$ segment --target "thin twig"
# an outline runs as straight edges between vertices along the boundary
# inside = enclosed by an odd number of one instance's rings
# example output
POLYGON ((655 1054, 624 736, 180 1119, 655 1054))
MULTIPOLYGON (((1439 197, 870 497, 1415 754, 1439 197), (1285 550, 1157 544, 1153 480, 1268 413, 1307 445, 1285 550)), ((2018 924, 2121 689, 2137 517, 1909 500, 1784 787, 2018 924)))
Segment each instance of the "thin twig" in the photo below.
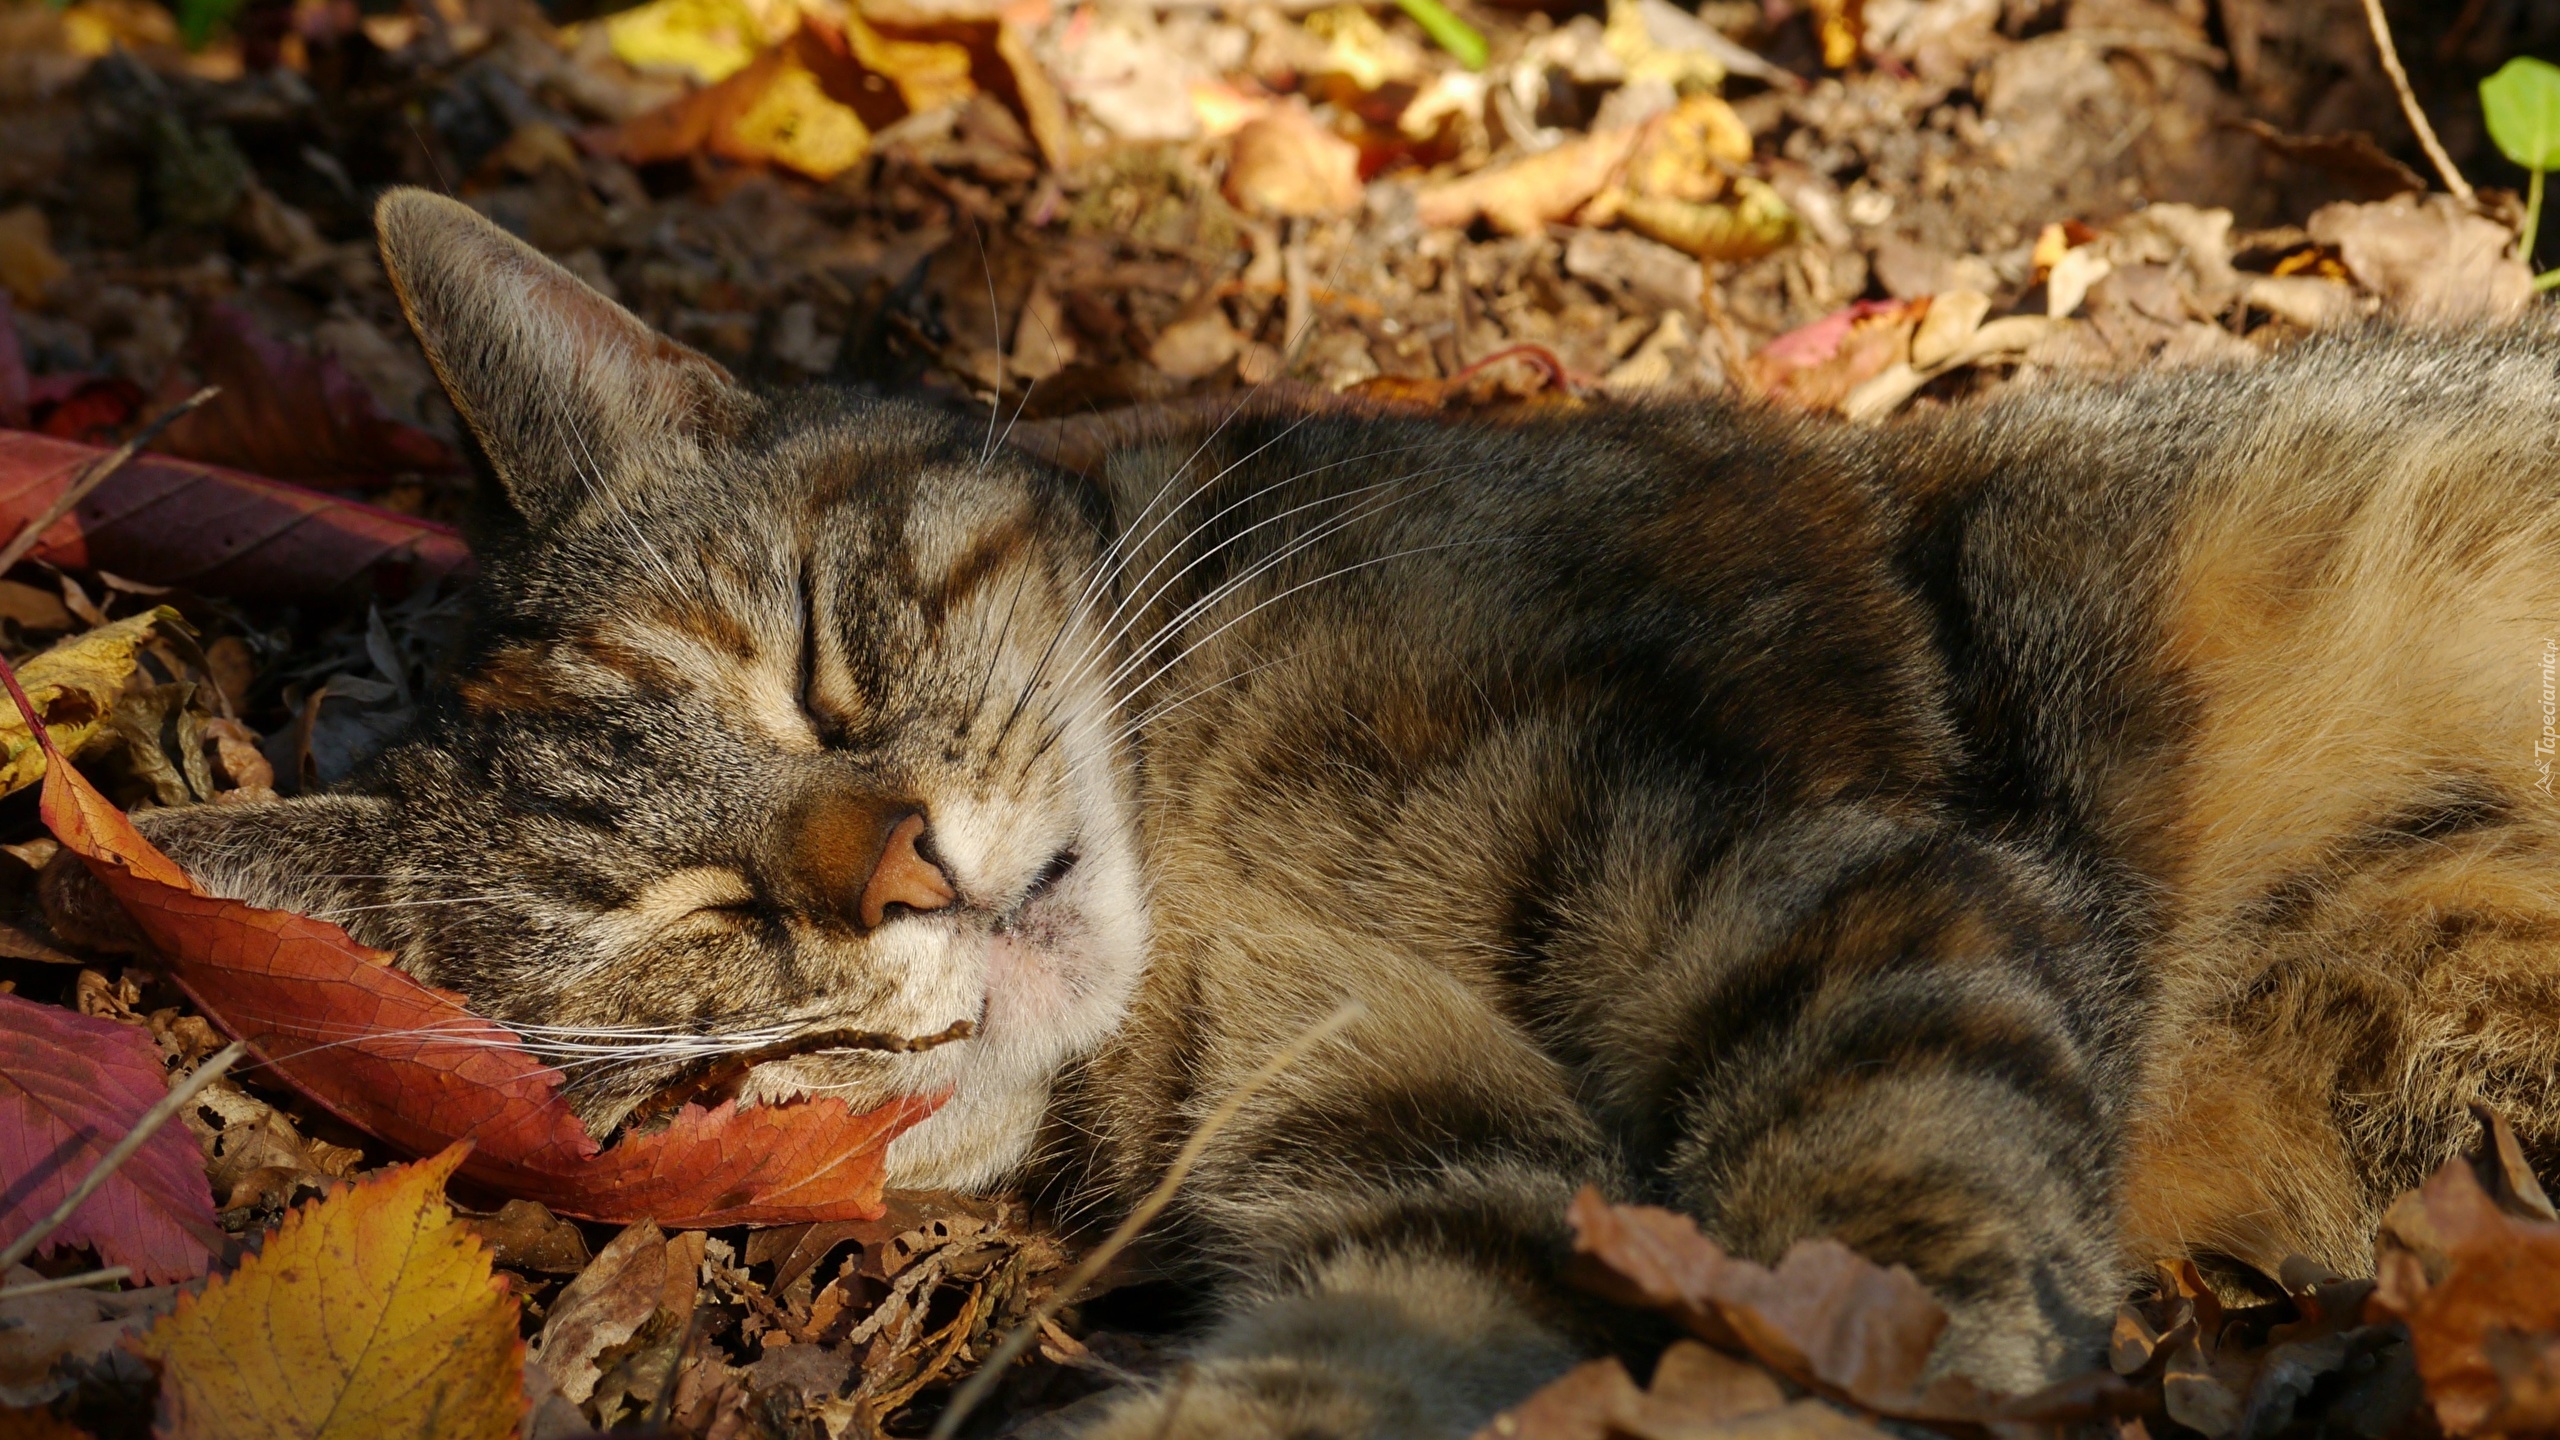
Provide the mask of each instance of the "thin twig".
POLYGON ((1366 1007, 1355 998, 1278 1049, 1263 1065, 1236 1085, 1192 1133, 1149 1195, 1016 1327, 956 1393, 931 1432, 930 1440, 950 1440, 969 1413, 983 1400, 1010 1364, 1030 1346, 1043 1324, 1059 1312, 1166 1207, 1209 1143, 1249 1102, 1306 1052, 1365 1016, 1366 1007))
POLYGON ((205 386, 156 417, 116 449, 90 463, 39 516, 25 525, 0 551, 0 575, 13 568, 34 549, 42 534, 65 516, 101 484, 133 460, 140 451, 158 438, 169 426, 221 393, 218 386, 205 386))
POLYGON ((2466 208, 2479 209, 2479 203, 2472 187, 2456 168, 2417 101, 2400 60, 2380 0, 2363 0, 2363 7, 2383 65, 2396 90, 2401 105, 2426 154, 2446 184, 2448 189, 2466 208))
POLYGON ((0 1302, 64 1291, 113 1284, 129 1278, 132 1272, 126 1266, 114 1266, 100 1270, 34 1282, 0 1289, 0 1302))
POLYGON ((162 1126, 247 1052, 244 1045, 235 1042, 199 1066, 189 1077, 155 1104, 117 1145, 107 1152, 63 1201, 0 1254, 0 1275, 32 1253, 47 1235, 67 1220, 106 1180, 162 1126))

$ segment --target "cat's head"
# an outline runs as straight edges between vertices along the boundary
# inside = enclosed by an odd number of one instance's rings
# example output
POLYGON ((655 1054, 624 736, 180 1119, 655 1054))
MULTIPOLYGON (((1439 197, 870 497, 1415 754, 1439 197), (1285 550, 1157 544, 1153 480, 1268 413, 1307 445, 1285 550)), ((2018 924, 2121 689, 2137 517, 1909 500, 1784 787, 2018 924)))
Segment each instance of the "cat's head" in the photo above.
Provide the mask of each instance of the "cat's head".
POLYGON ((561 1055, 589 1123, 608 1123, 710 1044, 742 1048, 838 1027, 916 1036, 975 1021, 976 1037, 913 1056, 830 1050, 758 1067, 745 1094, 838 1093, 860 1107, 896 1094, 954 1090, 953 1102, 893 1151, 893 1178, 912 1183, 986 1180, 1020 1148, 1054 1069, 1107 1034, 1127 1002, 1146 942, 1146 913, 1101 589, 1108 520, 1084 481, 992 446, 985 427, 921 409, 829 393, 757 396, 455 201, 402 190, 377 211, 384 259, 417 335, 494 476, 475 628, 447 694, 351 793, 163 813, 147 827, 213 889, 330 918, 561 1055))

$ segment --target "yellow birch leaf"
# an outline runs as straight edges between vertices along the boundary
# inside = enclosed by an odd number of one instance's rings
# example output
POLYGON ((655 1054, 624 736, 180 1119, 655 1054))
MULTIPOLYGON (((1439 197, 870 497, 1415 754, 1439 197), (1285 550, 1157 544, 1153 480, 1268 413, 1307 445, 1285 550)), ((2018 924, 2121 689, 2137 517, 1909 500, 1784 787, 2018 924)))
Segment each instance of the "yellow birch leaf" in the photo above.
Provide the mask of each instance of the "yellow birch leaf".
POLYGON ((431 1159, 364 1180, 289 1215, 260 1252, 161 1319, 135 1346, 162 1369, 160 1416, 154 1440, 506 1440, 517 1435, 525 1408, 517 1302, 492 1274, 490 1251, 452 1213, 443 1196, 445 1182, 466 1153, 459 1144, 431 1159))
MULTIPOLYGON (((96 735, 137 666, 137 651, 160 623, 178 621, 178 612, 165 606, 66 639, 17 667, 21 683, 39 711, 60 750, 74 755, 96 735)), ((46 757, 14 707, 0 707, 0 794, 12 793, 42 779, 46 757)))
POLYGON ((739 0, 654 0, 613 15, 602 21, 615 57, 640 70, 684 71, 703 84, 715 84, 749 65, 764 39, 757 15, 739 0))
POLYGON ((968 98, 975 92, 970 52, 965 46, 947 41, 898 39, 882 35, 858 14, 846 14, 844 32, 853 56, 863 67, 891 80, 910 113, 925 113, 968 98))
POLYGON ((823 183, 860 162, 870 146, 870 133, 856 112, 827 95, 813 72, 793 64, 780 69, 729 127, 727 141, 719 147, 736 158, 770 160, 823 183))
POLYGON ((1707 260, 1740 261, 1769 253, 1789 243, 1796 233, 1796 217, 1770 186, 1748 176, 1737 180, 1731 202, 1698 203, 1663 197, 1636 195, 1625 200, 1618 217, 1621 223, 1649 237, 1707 260))
POLYGON ((22 304, 33 308, 41 302, 47 289, 70 272, 69 267, 52 248, 46 214, 31 203, 0 212, 0 284, 22 304))

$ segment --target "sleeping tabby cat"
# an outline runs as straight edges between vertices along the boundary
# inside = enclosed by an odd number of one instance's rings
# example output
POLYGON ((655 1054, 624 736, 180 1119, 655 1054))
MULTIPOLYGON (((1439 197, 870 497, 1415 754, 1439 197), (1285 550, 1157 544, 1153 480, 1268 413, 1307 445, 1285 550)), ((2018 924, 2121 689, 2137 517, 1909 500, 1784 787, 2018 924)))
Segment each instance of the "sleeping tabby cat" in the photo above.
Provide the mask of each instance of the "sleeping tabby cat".
POLYGON ((1216 1140, 1161 1228, 1221 1302, 1180 1398, 1130 1392, 1096 1435, 1452 1436, 1619 1335, 1559 1281, 1566 1201, 1581 1184, 1678 1207, 1751 1256, 1824 1234, 1917 1272, 1954 1312, 1940 1365, 2012 1389, 2080 1367, 2141 1262, 2191 1252, 2271 1271, 2289 1252, 2358 1270, 2382 1202, 2460 1145, 2467 1101, 2500 1105, 2538 1147, 2560 1137, 2560 820, 2549 781, 2560 577, 2560 338, 2543 331, 2310 342, 2256 368, 2060 386, 1866 433, 1722 405, 1616 410, 1503 427, 1244 413, 1208 434, 1132 436, 1091 479, 1027 458, 946 414, 824 391, 752 394, 460 205, 412 190, 380 205, 383 254, 419 338, 488 462, 476 628, 447 692, 361 782, 316 798, 151 814, 145 827, 214 888, 330 916, 490 1014, 627 1046, 572 1081, 583 1115, 608 1127, 711 1036, 742 1045, 836 1025, 920 1035, 972 1018, 978 1038, 915 1056, 826 1051, 758 1067, 749 1094, 955 1092, 891 1153, 899 1184, 1031 1187, 1079 1220, 1129 1207, 1236 1080, 1352 996, 1366 1018, 1303 1058, 1216 1140))

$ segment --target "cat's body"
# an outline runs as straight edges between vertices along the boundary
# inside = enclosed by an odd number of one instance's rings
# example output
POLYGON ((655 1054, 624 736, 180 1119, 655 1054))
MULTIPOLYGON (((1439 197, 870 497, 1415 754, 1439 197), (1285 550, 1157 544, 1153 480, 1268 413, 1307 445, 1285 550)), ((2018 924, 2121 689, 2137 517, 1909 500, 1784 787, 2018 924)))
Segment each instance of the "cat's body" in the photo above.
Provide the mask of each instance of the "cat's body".
MULTIPOLYGON (((1245 415, 1212 433, 1126 446, 1092 486, 919 411, 837 397, 751 398, 445 201, 386 201, 385 252, 424 342, 501 479, 510 510, 485 540, 484 624, 445 705, 352 796, 153 817, 151 830, 213 886, 327 913, 498 1015, 545 1024, 741 1034, 832 1023, 918 1034, 976 1017, 982 1038, 920 1056, 828 1055, 763 1067, 755 1091, 958 1089, 892 1156, 908 1183, 1026 1182, 1080 1219, 1128 1207, 1239 1079, 1350 998, 1366 1016, 1301 1058, 1212 1143, 1164 1225, 1171 1250, 1219 1280, 1225 1310, 1167 1428, 1143 1395, 1101 1424, 1112 1435, 1457 1435, 1609 1337, 1559 1280, 1565 1202, 1580 1183, 1681 1207, 1749 1254, 1825 1233, 1914 1268, 1956 1311, 1945 1362, 2013 1388, 2082 1364, 2134 1266, 2180 1250, 2356 1266, 2383 1198, 2457 1145, 2465 1101, 2496 1102, 2539 1142, 2560 1135, 2560 826, 2547 789, 2550 641, 2560 637, 2560 342, 2541 334, 2314 346, 2253 370, 2038 392, 1966 415, 1861 434, 1708 405, 1493 428, 1245 415)), ((610 1119, 672 1061, 581 1080, 590 1114, 610 1119)))

